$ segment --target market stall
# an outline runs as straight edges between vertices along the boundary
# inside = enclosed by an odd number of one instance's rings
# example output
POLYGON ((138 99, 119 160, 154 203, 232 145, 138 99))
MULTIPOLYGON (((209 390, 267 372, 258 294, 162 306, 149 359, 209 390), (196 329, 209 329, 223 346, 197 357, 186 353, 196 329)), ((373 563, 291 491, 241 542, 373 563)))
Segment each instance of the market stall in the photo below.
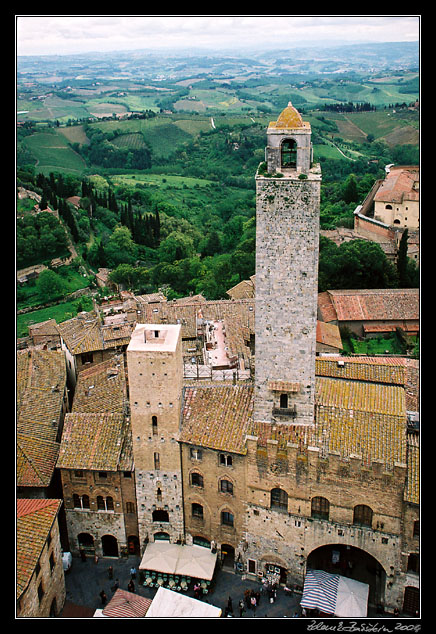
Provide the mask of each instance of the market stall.
POLYGON ((363 583, 350 578, 341 576, 336 574, 331 574, 321 570, 312 570, 308 569, 306 575, 301 603, 301 607, 307 609, 314 609, 326 614, 330 614, 339 617, 362 617, 367 616, 367 609, 369 588, 368 584, 363 583))
POLYGON ((210 549, 195 545, 191 546, 174 544, 168 542, 158 541, 147 545, 143 557, 139 566, 139 570, 148 571, 154 571, 170 575, 175 575, 206 580, 211 580, 213 576, 217 557, 217 553, 213 553, 210 549))
POLYGON ((212 605, 175 592, 171 590, 160 587, 157 591, 150 607, 145 614, 145 618, 216 618, 221 616, 221 609, 212 605))

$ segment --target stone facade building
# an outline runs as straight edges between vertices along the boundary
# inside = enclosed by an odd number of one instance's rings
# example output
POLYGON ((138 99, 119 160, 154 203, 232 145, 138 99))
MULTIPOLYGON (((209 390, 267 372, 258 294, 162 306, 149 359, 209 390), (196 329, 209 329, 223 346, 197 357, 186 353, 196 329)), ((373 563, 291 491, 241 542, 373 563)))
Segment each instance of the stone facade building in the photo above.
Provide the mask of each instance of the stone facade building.
POLYGON ((16 593, 17 607, 16 613, 17 617, 45 618, 58 616, 64 605, 66 594, 58 521, 58 514, 62 504, 62 500, 56 499, 17 499, 17 508, 16 537, 17 555, 17 564, 16 571, 17 589, 16 593))
POLYGON ((123 356, 119 355, 100 364, 91 366, 79 374, 72 411, 66 417, 57 466, 61 476, 70 550, 76 554, 81 550, 91 556, 117 556, 124 552, 139 552, 137 513, 130 421, 128 415, 127 388, 123 356))
MULTIPOLYGON (((148 543, 161 540, 216 549, 221 561, 257 578, 266 577, 302 588, 309 567, 349 575, 370 585, 369 602, 392 612, 396 607, 411 614, 419 607, 419 433, 407 424, 411 409, 416 410, 411 375, 400 361, 316 357, 318 244, 321 171, 312 161, 310 127, 290 104, 268 128, 266 162, 256 173, 257 225, 255 300, 246 297, 211 303, 197 297, 185 302, 135 303, 136 323, 130 322, 128 331, 103 328, 96 315, 84 314, 58 328, 75 389, 72 411, 66 415, 57 465, 61 475, 71 551, 85 550, 90 554, 116 556, 132 549, 142 556, 148 543), (236 355, 248 362, 255 347, 256 360, 254 382, 250 372, 204 378, 186 379, 185 360, 193 356, 192 343, 199 334, 219 325, 230 360, 236 355), (238 323, 238 334, 229 335, 231 320, 238 323)), ((204 345, 209 353, 215 341, 204 336, 204 345)))
MULTIPOLYGON (((351 575, 370 585, 370 604, 415 611, 417 605, 419 542, 418 470, 419 436, 408 432, 404 367, 336 359, 324 362, 316 356, 317 279, 320 170, 311 163, 310 128, 290 104, 268 130, 267 167, 257 175, 257 254, 255 327, 256 369, 254 381, 183 382, 182 325, 137 324, 127 351, 139 532, 141 553, 148 542, 161 539, 216 548, 222 561, 230 562, 251 576, 275 575, 275 579, 302 587, 307 568, 317 568, 351 575)), ((208 310, 202 305, 201 316, 208 310)))

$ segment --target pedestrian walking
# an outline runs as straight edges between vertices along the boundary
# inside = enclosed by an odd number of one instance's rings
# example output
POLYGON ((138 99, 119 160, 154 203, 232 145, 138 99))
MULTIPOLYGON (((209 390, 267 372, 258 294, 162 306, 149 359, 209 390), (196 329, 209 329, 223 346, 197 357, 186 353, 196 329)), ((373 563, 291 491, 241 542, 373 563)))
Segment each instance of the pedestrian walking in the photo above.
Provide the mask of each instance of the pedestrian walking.
POLYGON ((105 605, 107 600, 107 598, 106 594, 103 589, 99 594, 99 595, 101 599, 102 605, 105 605))
POLYGON ((82 562, 86 562, 86 554, 84 550, 84 549, 80 548, 82 549, 79 550, 81 559, 82 562))
POLYGON ((115 592, 119 587, 119 582, 118 577, 115 581, 115 582, 111 589, 112 589, 112 592, 115 592))
POLYGON ((111 581, 113 578, 113 567, 111 566, 109 566, 108 571, 108 577, 111 581))
POLYGON ((129 582, 127 587, 128 591, 134 593, 135 589, 135 586, 133 581, 132 578, 129 582))
POLYGON ((239 602, 239 614, 240 618, 242 618, 245 611, 245 604, 243 599, 242 598, 239 602))
POLYGON ((230 596, 228 598, 227 608, 228 606, 228 611, 232 613, 233 613, 233 611, 232 600, 230 596))
POLYGON ((253 610, 255 612, 257 604, 256 597, 254 593, 253 593, 250 599, 251 607, 253 610))
POLYGON ((133 565, 130 570, 131 579, 133 580, 136 579, 136 569, 133 565))
POLYGON ((250 590, 248 589, 247 588, 244 592, 244 599, 247 609, 249 609, 251 608, 250 599, 250 590))

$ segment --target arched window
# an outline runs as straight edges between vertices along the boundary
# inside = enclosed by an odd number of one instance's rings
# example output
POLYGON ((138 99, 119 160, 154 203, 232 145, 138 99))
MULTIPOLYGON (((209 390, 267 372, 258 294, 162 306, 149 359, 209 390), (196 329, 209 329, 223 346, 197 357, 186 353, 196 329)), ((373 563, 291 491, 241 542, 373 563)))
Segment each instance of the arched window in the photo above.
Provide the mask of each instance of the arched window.
POLYGON ((221 525, 229 526, 233 527, 234 523, 234 515, 230 512, 226 511, 222 511, 221 514, 221 525))
POLYGON ((388 204, 386 204, 385 207, 386 210, 392 210, 392 205, 388 204))
POLYGON ((326 498, 322 497, 313 497, 311 504, 311 517, 319 519, 329 519, 329 502, 326 498))
POLYGON ((288 497, 287 492, 279 488, 275 488, 271 490, 271 502, 270 507, 279 510, 287 510, 288 504, 288 497))
POLYGON ((223 493, 227 493, 233 495, 233 483, 230 481, 225 479, 221 479, 223 480, 220 480, 220 491, 223 493))
POLYGON ((204 487, 204 483, 203 476, 197 472, 193 472, 192 474, 191 472, 191 485, 203 488, 204 487))
POLYGON ((73 502, 74 508, 86 509, 90 509, 89 496, 87 495, 79 496, 78 494, 73 494, 73 502))
POLYGON ((295 168, 297 164, 297 144, 295 140, 291 139, 287 139, 283 141, 281 148, 281 167, 286 168, 295 168))
POLYGON ((192 503, 191 508, 192 513, 192 517, 194 517, 198 519, 203 519, 203 506, 200 504, 196 503, 192 503))
POLYGON ((354 507, 353 524, 358 524, 363 526, 372 527, 372 522, 373 512, 371 508, 365 505, 358 505, 354 507))

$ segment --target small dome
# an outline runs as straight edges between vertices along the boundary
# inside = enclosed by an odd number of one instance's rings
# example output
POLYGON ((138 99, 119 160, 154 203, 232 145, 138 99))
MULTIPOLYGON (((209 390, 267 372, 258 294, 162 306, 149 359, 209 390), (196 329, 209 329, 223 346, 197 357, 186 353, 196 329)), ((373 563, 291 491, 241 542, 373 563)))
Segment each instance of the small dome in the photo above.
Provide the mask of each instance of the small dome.
POLYGON ((291 102, 289 102, 288 105, 282 112, 275 123, 274 128, 296 128, 305 127, 304 123, 300 114, 297 110, 293 107, 291 102))

